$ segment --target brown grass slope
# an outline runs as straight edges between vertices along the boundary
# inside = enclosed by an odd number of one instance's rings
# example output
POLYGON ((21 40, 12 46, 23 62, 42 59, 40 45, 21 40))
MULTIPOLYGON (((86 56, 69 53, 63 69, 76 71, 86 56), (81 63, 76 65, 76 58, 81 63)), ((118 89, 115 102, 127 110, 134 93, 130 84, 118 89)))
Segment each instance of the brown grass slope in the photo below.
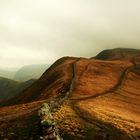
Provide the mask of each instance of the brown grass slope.
MULTIPOLYGON (((62 58, 52 65, 42 76, 39 80, 30 87, 25 90, 21 95, 11 100, 9 105, 18 104, 12 107, 4 107, 0 109, 1 132, 5 131, 6 136, 8 135, 7 132, 14 133, 13 137, 17 136, 19 137, 20 133, 19 131, 16 135, 15 128, 26 128, 28 123, 33 119, 30 118, 37 116, 37 110, 43 102, 48 102, 53 101, 58 103, 59 107, 53 113, 54 118, 57 120, 58 125, 60 129, 64 134, 64 139, 74 139, 103 140, 119 140, 140 139, 140 85, 139 87, 140 79, 140 50, 126 49, 116 49, 104 51, 95 57, 90 59, 82 58, 76 58, 66 57, 62 58), (10 126, 6 132, 7 125, 11 123, 12 125, 10 130, 10 126), (16 112, 16 114, 12 115, 11 111, 16 112), (18 121, 19 126, 16 125, 18 121), (8 120, 10 123, 6 123, 8 120), (25 110, 22 107, 24 106, 25 110)), ((35 137, 40 128, 36 128, 33 132, 30 126, 30 134, 26 134, 21 137, 27 137, 24 139, 35 137)), ((37 118, 32 122, 37 123, 37 118)))

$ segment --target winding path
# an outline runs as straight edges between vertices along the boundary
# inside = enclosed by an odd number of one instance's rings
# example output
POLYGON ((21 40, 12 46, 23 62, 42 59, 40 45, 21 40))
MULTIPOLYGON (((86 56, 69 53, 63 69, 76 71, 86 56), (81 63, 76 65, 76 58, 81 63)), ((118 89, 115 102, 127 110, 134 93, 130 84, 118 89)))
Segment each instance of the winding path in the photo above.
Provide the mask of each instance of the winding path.
MULTIPOLYGON (((71 105, 76 114, 81 118, 87 122, 95 125, 104 130, 110 130, 112 131, 114 129, 118 131, 119 133, 119 129, 115 128, 115 127, 108 123, 102 122, 103 121, 96 119, 98 118, 95 118, 90 114, 86 111, 82 109, 78 106, 78 102, 83 100, 90 99, 95 99, 97 97, 107 94, 111 94, 112 92, 116 92, 116 91, 121 89, 123 86, 126 80, 129 73, 130 72, 137 66, 135 59, 137 58, 134 57, 132 61, 132 63, 133 65, 125 69, 122 73, 116 85, 113 85, 115 86, 111 88, 106 91, 103 92, 98 94, 98 95, 82 98, 75 99, 71 99, 71 105), (76 99, 76 103, 75 101, 76 99)), ((131 138, 133 137, 131 136, 130 136, 131 138)), ((134 140, 134 137, 133 138, 134 140)))

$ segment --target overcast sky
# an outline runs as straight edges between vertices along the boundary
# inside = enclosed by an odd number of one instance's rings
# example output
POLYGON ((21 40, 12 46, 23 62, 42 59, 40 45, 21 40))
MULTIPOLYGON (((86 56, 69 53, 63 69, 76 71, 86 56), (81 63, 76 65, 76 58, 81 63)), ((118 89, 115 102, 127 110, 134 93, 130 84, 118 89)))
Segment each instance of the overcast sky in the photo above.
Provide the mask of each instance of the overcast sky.
POLYGON ((91 57, 95 55, 99 52, 104 49, 114 48, 119 47, 140 48, 140 0, 0 0, 0 67, 20 67, 24 65, 40 63, 51 63, 57 59, 63 56, 76 56, 91 57))

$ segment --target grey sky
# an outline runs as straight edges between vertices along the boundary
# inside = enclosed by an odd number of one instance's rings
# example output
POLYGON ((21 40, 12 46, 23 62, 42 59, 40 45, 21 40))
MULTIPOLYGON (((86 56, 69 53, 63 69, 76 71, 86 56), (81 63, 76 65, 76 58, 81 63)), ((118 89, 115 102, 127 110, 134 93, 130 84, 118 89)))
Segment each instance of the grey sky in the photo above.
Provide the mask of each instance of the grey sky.
POLYGON ((140 48, 140 0, 0 0, 0 67, 19 67, 23 65, 39 63, 51 63, 57 59, 61 57, 66 55, 75 56, 92 57, 100 51, 104 49, 119 47, 123 47, 140 48))

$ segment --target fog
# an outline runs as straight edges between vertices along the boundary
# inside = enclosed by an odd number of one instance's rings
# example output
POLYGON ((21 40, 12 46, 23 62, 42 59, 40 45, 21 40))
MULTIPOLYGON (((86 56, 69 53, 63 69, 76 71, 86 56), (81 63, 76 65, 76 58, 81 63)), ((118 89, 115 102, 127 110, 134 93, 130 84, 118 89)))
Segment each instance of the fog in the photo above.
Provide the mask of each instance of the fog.
POLYGON ((53 62, 59 58, 65 56, 72 56, 91 57, 97 54, 102 50, 107 49, 120 47, 129 48, 140 48, 140 1, 138 0, 0 0, 0 68, 13 67, 20 67, 24 65, 44 63, 49 64, 53 62))

